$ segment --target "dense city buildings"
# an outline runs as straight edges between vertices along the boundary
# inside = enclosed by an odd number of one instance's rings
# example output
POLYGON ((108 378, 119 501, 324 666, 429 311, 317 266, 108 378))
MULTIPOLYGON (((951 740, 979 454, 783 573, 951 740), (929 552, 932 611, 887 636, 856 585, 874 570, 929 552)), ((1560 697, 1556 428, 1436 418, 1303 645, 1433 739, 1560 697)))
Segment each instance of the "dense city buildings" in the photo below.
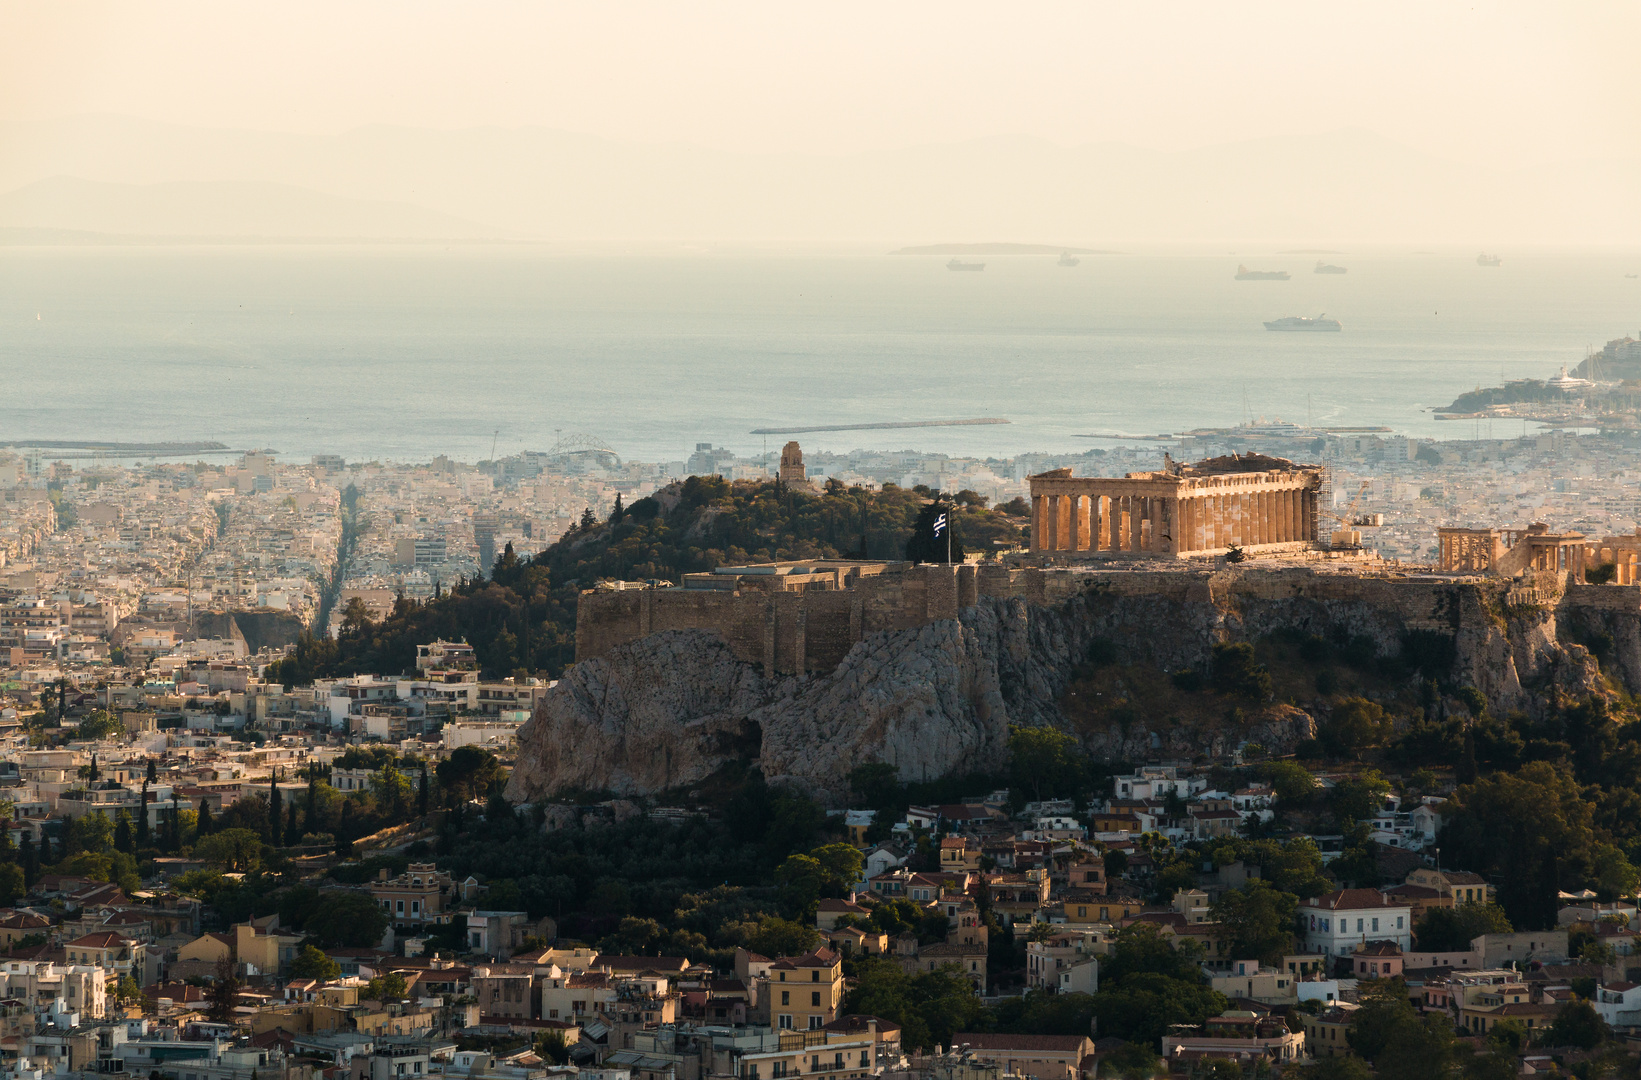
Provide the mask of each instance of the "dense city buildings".
MULTIPOLYGON (((1575 863, 1602 891, 1552 889, 1537 926, 1516 927, 1524 885, 1440 855, 1473 760, 1417 761, 1388 780, 1353 754, 1435 731, 1463 706, 1494 741, 1483 692, 1429 680, 1420 705, 1404 693, 1414 636, 1348 661, 1349 694, 1325 661, 1310 719, 1289 702, 1311 692, 1216 655, 1208 669, 1107 682, 1119 644, 1084 641, 1060 701, 1069 714, 1150 734, 1074 771, 1014 733, 1002 744, 955 745, 936 773, 1000 778, 1010 786, 972 796, 925 785, 928 802, 878 792, 929 775, 867 777, 837 734, 820 769, 802 746, 783 777, 831 802, 760 870, 765 886, 708 883, 647 910, 636 899, 660 870, 590 872, 553 838, 640 826, 666 843, 695 829, 774 829, 767 811, 737 821, 701 781, 658 798, 638 778, 506 804, 507 769, 540 773, 519 735, 526 722, 590 707, 585 674, 556 685, 538 663, 442 628, 379 648, 365 637, 454 591, 525 636, 529 610, 479 604, 557 539, 609 543, 625 509, 691 474, 764 482, 781 497, 898 490, 1006 508, 1003 538, 958 564, 844 557, 710 566, 670 581, 611 578, 575 582, 573 660, 616 666, 663 632, 719 632, 731 661, 770 679, 823 680, 862 652, 990 603, 1065 604, 1087 591, 1144 598, 1152 574, 1257 564, 1222 602, 1351 602, 1362 626, 1398 604, 1424 621, 1442 583, 1505 581, 1508 604, 1557 603, 1575 621, 1620 603, 1583 583, 1634 584, 1641 483, 1626 434, 1438 442, 1252 425, 1152 444, 985 460, 906 452, 806 453, 795 443, 749 458, 703 444, 685 461, 634 465, 593 440, 485 463, 286 462, 257 451, 226 464, 56 461, 32 451, 0 459, 0 787, 11 806, 0 878, 12 906, 0 913, 0 1062, 22 1075, 138 1071, 175 1079, 445 1074, 500 1080, 690 1080, 803 1076, 1086 1079, 1140 1051, 1178 1076, 1222 1058, 1274 1072, 1348 1051, 1355 1018, 1392 986, 1411 1010, 1478 1037, 1509 1021, 1535 1033, 1563 1023, 1575 998, 1611 1029, 1641 1029, 1628 959, 1636 936, 1633 875, 1620 848, 1594 846, 1575 863), (1164 950, 1175 989, 1208 995, 1169 1024, 1129 1018, 1073 1035, 1012 1014, 1054 997, 1090 1020, 1127 992, 1131 950, 1164 950), (909 985, 959 999, 997 1030, 935 1032, 897 997, 909 985), (1156 731, 1195 724, 1242 726, 1181 757, 1156 731), (1223 696, 1225 720, 1171 715, 1193 692, 1223 696), (346 645, 354 668, 304 668, 321 649, 346 645)), ((674 756, 755 752, 722 729, 651 747, 605 729, 563 752, 606 763, 634 753, 670 777, 674 756)), ((659 709, 610 682, 597 708, 659 709)), ((1313 634, 1300 645, 1325 659, 1360 645, 1313 634)), ((652 680, 692 677, 682 650, 652 680)), ((1514 867, 1543 893, 1539 867, 1514 867)))

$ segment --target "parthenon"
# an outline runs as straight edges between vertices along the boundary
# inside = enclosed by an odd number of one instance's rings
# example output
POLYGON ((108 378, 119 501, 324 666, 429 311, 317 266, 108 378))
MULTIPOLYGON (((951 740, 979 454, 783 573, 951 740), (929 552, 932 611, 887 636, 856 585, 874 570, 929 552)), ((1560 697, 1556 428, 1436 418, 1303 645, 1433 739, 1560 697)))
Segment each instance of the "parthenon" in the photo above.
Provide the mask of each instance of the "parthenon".
POLYGON ((1178 557, 1224 553, 1233 547, 1254 551, 1312 547, 1317 540, 1317 495, 1323 479, 1321 466, 1295 464, 1284 459, 1252 454, 1208 459, 1189 466, 1168 462, 1162 471, 1128 474, 1122 478, 1072 477, 1070 469, 1058 469, 1029 477, 1033 512, 1032 553, 1086 553, 1093 556, 1178 557))

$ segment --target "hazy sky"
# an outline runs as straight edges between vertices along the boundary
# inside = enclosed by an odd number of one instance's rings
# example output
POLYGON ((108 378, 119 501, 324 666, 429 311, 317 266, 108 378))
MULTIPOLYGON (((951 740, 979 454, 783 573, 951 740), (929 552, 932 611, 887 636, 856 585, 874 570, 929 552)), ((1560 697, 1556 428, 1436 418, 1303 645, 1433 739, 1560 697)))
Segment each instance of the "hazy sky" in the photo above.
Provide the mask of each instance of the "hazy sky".
POLYGON ((1288 133, 1363 127, 1440 156, 1512 166, 1575 157, 1632 156, 1641 145, 1641 95, 1634 87, 1634 52, 1641 35, 1641 3, 1603 3, 1224 3, 823 3, 457 3, 282 0, 278 3, 78 2, 4 3, 6 33, 0 37, 0 120, 52 119, 80 113, 120 113, 177 123, 328 133, 370 123, 441 127, 544 125, 637 142, 686 141, 732 150, 845 152, 1004 134, 1038 135, 1064 145, 1113 140, 1169 150, 1288 133))

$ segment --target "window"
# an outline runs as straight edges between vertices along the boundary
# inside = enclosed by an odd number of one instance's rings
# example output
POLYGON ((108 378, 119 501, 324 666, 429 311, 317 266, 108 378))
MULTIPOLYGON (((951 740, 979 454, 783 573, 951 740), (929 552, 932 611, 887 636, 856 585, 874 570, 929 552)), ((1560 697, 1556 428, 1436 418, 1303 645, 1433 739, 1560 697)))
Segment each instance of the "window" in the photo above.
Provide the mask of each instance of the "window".
POLYGON ((1404 917, 1398 915, 1397 920, 1397 929, 1404 929, 1404 917))
POLYGON ((809 1028, 816 1031, 822 1027, 822 1017, 819 1015, 809 1015, 809 1028))
POLYGON ((1364 928, 1363 924, 1364 920, 1359 918, 1358 917, 1356 929, 1358 933, 1362 932, 1364 928))
POLYGON ((781 991, 781 1004, 784 1006, 790 1006, 790 991, 781 991))
POLYGON ((396 913, 401 915, 404 914, 405 907, 403 899, 396 902, 396 913))
MULTIPOLYGON (((780 1014, 778 1018, 778 1028, 785 1030, 789 1030, 793 1028, 792 1018, 790 1014, 780 1014)), ((776 1067, 778 1070, 782 1068, 781 1064, 777 1062, 776 1067)), ((777 1071, 776 1076, 785 1074, 777 1071)))
POLYGON ((1374 917, 1371 921, 1372 925, 1372 930, 1377 933, 1379 929, 1379 919, 1374 917))
POLYGON ((812 971, 812 982, 818 982, 820 973, 818 969, 812 971))
POLYGON ((819 1007, 821 1003, 820 998, 820 992, 813 992, 811 995, 812 1003, 812 1007, 819 1007))
POLYGON ((420 914, 421 905, 419 900, 413 900, 411 903, 411 914, 420 914))

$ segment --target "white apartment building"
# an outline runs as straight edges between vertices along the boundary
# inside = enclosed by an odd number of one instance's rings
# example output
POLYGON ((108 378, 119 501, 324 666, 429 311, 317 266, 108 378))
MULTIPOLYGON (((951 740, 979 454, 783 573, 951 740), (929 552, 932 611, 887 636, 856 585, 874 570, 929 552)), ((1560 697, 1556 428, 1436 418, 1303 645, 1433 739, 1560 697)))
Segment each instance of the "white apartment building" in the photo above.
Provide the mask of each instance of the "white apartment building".
POLYGON ((1346 889, 1302 901, 1297 908, 1298 931, 1305 952, 1349 957, 1357 944, 1369 941, 1389 941, 1406 950, 1411 946, 1411 907, 1374 889, 1346 889))

